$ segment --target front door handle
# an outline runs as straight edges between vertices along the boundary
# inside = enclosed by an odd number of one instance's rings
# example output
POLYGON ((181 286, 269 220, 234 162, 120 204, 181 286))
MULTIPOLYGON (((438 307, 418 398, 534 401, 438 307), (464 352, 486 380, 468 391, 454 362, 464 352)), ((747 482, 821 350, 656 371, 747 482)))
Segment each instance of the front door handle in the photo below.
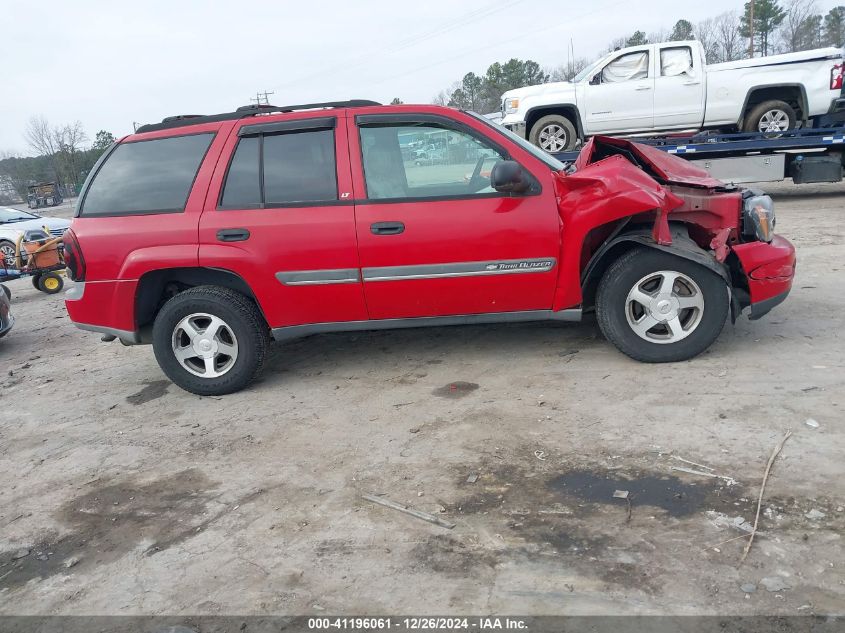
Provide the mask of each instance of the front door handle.
POLYGON ((651 88, 651 86, 646 85, 636 86, 635 90, 640 91, 650 90, 651 88))
POLYGON ((371 224, 371 232, 375 235, 394 235, 401 234, 405 229, 405 225, 401 222, 379 222, 371 224))
POLYGON ((217 231, 217 240, 223 242, 234 242, 247 240, 250 236, 249 230, 241 228, 234 229, 221 229, 217 231))

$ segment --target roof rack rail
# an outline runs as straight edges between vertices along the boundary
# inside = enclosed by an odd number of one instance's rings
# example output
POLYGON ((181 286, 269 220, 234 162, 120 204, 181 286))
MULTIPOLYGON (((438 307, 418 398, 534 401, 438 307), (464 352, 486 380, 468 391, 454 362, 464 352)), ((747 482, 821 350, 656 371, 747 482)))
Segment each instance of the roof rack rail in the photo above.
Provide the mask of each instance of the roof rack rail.
POLYGON ((284 113, 305 110, 371 106, 378 106, 383 104, 370 100, 354 99, 352 100, 280 106, 257 104, 253 104, 239 107, 233 112, 210 115, 178 115, 166 117, 159 123, 142 125, 134 132, 141 133, 162 130, 178 127, 245 118, 261 114, 284 113))

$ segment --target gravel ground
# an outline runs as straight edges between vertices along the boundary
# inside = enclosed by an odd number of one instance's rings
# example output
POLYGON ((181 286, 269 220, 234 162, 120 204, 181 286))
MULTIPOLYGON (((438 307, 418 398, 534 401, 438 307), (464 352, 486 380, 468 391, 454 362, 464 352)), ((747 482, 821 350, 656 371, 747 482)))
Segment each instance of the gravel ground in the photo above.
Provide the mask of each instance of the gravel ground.
MULTIPOLYGON (((0 452, 0 614, 323 614, 327 613, 770 614, 843 613, 845 602, 845 475, 843 414, 845 186, 766 186, 776 195, 779 231, 795 242, 800 258, 793 295, 765 319, 728 326, 712 349, 692 362, 643 366, 621 355, 602 339, 594 323, 487 326, 317 336, 277 347, 262 380, 247 391, 223 398, 202 398, 183 392, 163 379, 149 348, 107 343, 70 325, 60 296, 43 296, 24 279, 10 283, 17 326, 0 344, 2 354, 0 452), (767 457, 788 428, 794 431, 774 465, 752 554, 739 565, 767 457), (457 524, 451 531, 365 501, 361 494, 379 493, 457 524), (703 468, 736 480, 689 475, 671 467, 703 468), (630 506, 612 495, 616 489, 629 491, 630 506)), ((69 204, 48 214, 70 215, 69 204)))

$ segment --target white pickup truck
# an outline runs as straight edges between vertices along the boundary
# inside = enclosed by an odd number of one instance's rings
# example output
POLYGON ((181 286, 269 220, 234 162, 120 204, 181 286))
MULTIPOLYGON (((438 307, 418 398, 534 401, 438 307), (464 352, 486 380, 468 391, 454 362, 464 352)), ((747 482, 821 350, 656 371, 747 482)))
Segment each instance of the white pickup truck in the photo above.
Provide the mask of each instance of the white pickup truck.
POLYGON ((554 82, 511 90, 503 95, 501 124, 550 153, 573 150, 580 141, 595 134, 638 134, 668 131, 696 131, 704 129, 737 129, 750 132, 780 132, 807 124, 815 117, 829 112, 840 95, 843 77, 843 57, 841 48, 825 48, 795 53, 706 65, 702 45, 696 41, 681 41, 630 47, 611 52, 581 72, 570 82, 554 82))

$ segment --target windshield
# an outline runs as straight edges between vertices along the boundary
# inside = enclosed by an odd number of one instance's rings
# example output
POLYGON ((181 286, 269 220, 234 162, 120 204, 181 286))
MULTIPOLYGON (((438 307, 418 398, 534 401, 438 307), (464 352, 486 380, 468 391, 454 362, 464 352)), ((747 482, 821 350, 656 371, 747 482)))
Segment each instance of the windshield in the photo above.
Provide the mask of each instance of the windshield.
POLYGON ((11 208, 4 208, 0 207, 0 223, 16 222, 37 219, 37 216, 24 211, 18 210, 11 208))
POLYGON ((604 61, 604 57, 596 62, 589 65, 575 76, 571 81, 573 83, 577 83, 582 81, 595 71, 600 64, 604 61))
POLYGON ((474 112, 466 111, 466 113, 487 125, 498 133, 508 138, 533 155, 555 171, 560 171, 566 167, 563 163, 544 151, 537 147, 500 124, 494 123, 485 117, 474 112))

